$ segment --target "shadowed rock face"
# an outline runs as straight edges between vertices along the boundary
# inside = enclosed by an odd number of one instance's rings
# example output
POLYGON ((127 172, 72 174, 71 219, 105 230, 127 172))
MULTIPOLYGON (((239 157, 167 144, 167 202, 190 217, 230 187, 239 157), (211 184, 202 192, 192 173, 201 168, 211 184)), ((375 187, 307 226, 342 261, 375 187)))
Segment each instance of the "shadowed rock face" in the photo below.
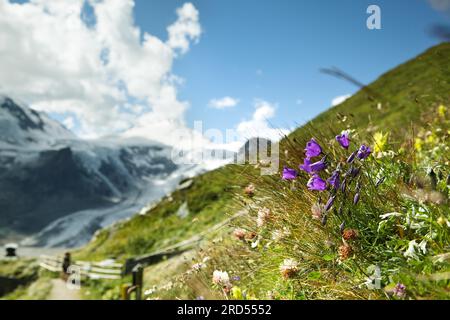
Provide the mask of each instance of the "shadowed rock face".
POLYGON ((10 228, 22 233, 30 233, 39 230, 55 219, 75 211, 100 206, 108 205, 106 198, 112 196, 112 191, 104 182, 98 179, 92 179, 88 172, 77 162, 70 147, 59 150, 44 151, 40 153, 34 162, 22 164, 14 164, 0 175, 0 225, 10 228))
POLYGON ((17 233, 26 235, 36 233, 56 219, 87 209, 108 208, 127 199, 147 187, 149 179, 163 178, 179 168, 170 160, 170 148, 148 141, 85 141, 78 139, 64 127, 43 114, 16 103, 9 98, 0 97, 0 230, 11 230, 17 233))

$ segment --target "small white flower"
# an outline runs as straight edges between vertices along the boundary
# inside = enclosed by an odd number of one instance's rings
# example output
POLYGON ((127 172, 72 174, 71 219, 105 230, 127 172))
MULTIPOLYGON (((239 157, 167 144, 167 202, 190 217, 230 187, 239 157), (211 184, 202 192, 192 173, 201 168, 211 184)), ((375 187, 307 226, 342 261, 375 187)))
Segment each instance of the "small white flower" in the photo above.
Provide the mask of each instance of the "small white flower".
POLYGON ((219 270, 215 270, 213 273, 213 277, 212 279, 213 283, 220 285, 226 285, 230 284, 230 279, 228 274, 225 270, 225 272, 219 270))
POLYGON ((298 262, 293 259, 285 259, 281 265, 280 266, 280 271, 295 269, 295 270, 298 269, 298 262))
POLYGON ((422 254, 426 254, 427 252, 426 245, 427 247, 427 242, 424 238, 424 240, 422 240, 420 244, 418 246, 419 249, 421 250, 422 254))
POLYGON ((251 245, 252 248, 256 248, 258 247, 260 242, 260 238, 258 237, 256 241, 252 242, 251 245))
POLYGON ((290 234, 290 230, 286 227, 285 227, 281 230, 274 230, 272 233, 272 240, 276 242, 281 240, 284 238, 288 237, 290 234))
POLYGON ((419 244, 417 244, 416 240, 411 240, 408 245, 408 249, 404 252, 404 257, 406 257, 408 259, 419 260, 419 256, 416 254, 418 253, 417 249, 418 249, 423 253, 425 253, 426 251, 426 242, 422 241, 419 246, 419 244))
POLYGON ((153 286, 152 288, 145 291, 144 294, 144 295, 148 296, 146 295, 151 295, 155 293, 157 290, 156 286, 153 286))
POLYGON ((270 209, 266 208, 263 208, 258 211, 257 222, 257 226, 260 227, 264 226, 271 216, 271 212, 270 209))

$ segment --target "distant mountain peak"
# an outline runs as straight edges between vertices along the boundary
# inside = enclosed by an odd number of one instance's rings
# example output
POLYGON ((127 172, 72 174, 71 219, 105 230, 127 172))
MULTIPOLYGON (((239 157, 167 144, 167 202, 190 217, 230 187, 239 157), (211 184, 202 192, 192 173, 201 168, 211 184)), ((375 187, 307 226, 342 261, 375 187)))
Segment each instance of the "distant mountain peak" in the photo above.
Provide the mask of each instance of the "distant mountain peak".
POLYGON ((75 135, 58 122, 48 117, 45 113, 36 111, 23 104, 18 102, 7 96, 0 96, 0 142, 11 147, 20 147, 32 145, 41 145, 45 146, 52 145, 56 140, 76 139, 75 135))

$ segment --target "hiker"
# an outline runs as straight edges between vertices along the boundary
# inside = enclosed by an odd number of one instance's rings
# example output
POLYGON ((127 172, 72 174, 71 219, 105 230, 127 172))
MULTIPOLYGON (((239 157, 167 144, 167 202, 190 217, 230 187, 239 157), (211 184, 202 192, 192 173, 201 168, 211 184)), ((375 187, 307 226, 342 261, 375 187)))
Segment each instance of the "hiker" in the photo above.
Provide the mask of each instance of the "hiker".
POLYGON ((4 246, 5 248, 5 257, 11 259, 17 258, 17 253, 18 245, 14 243, 9 243, 4 246))
POLYGON ((71 254, 68 252, 66 252, 63 259, 62 268, 62 278, 66 281, 69 275, 69 274, 68 270, 71 264, 71 254))

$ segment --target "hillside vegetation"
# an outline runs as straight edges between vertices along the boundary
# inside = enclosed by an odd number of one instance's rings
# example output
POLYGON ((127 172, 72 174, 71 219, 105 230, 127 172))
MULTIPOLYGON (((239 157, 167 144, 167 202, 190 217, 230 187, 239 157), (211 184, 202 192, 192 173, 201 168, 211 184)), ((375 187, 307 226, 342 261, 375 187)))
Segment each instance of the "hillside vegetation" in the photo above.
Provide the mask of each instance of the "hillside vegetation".
POLYGON ((325 112, 281 141, 281 163, 297 172, 290 175, 260 176, 258 166, 248 165, 242 166, 230 165, 197 177, 189 188, 176 191, 147 212, 102 231, 85 247, 75 254, 80 258, 93 260, 114 257, 120 260, 156 250, 196 235, 240 211, 248 213, 201 245, 201 250, 192 252, 183 259, 164 261, 147 269, 148 298, 181 298, 288 299, 449 298, 450 258, 449 164, 450 154, 448 142, 449 129, 450 43, 445 43, 428 50, 418 57, 390 71, 343 103, 325 112), (314 176, 298 169, 305 159, 305 145, 313 137, 323 151, 312 160, 319 161, 326 153, 327 167, 316 172, 324 181, 337 172, 340 177, 339 187, 329 182, 325 191, 309 190, 307 185, 314 176), (334 138, 346 129, 351 141, 348 149, 343 148, 334 138), (352 161, 346 160, 364 144, 370 147, 371 152, 352 161), (255 188, 254 194, 245 193, 244 188, 251 183, 255 188), (186 218, 178 212, 182 206, 190 210, 186 218), (171 272, 162 273, 171 265, 171 272))

